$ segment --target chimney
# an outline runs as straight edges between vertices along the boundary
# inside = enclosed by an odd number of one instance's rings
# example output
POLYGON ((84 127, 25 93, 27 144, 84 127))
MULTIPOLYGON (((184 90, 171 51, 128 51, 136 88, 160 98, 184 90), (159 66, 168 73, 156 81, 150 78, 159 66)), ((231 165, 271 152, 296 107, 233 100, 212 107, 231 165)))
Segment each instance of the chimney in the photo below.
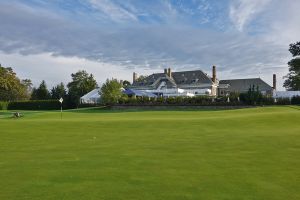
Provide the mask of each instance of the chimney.
POLYGON ((170 78, 172 77, 172 73, 171 68, 168 68, 168 72, 167 73, 170 78))
POLYGON ((276 86, 277 85, 276 74, 273 74, 273 89, 276 90, 277 89, 276 86))
POLYGON ((138 74, 135 72, 133 72, 133 82, 135 82, 138 78, 138 74))
POLYGON ((164 74, 168 74, 168 71, 165 67, 164 72, 164 74))
POLYGON ((213 66, 212 69, 212 80, 215 84, 216 82, 216 66, 213 66))

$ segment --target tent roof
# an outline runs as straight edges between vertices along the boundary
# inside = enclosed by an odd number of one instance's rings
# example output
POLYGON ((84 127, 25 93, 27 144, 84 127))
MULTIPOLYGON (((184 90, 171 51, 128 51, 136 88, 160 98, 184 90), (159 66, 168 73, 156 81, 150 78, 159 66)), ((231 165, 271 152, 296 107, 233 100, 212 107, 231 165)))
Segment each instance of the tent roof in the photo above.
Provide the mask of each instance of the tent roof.
POLYGON ((97 88, 93 90, 81 97, 81 99, 87 99, 96 98, 100 98, 99 90, 101 89, 97 88))

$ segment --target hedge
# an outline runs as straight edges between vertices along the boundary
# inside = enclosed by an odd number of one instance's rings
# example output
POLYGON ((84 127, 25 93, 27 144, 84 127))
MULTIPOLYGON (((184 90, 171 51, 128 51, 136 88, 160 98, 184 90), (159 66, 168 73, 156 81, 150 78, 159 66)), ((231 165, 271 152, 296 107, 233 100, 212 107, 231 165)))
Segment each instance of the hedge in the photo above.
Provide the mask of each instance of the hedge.
POLYGON ((291 104, 294 105, 300 105, 300 96, 293 96, 291 100, 291 104))
POLYGON ((128 105, 132 106, 153 105, 168 105, 189 106, 189 105, 196 106, 233 106, 244 105, 244 103, 237 100, 239 99, 236 98, 230 98, 230 99, 229 103, 227 97, 214 98, 207 96, 185 97, 170 97, 166 98, 162 97, 155 98, 143 97, 132 97, 122 96, 124 97, 120 98, 118 103, 113 105, 128 105))
POLYGON ((10 103, 6 102, 0 101, 0 110, 7 110, 8 104, 10 103))
POLYGON ((60 108, 60 102, 56 100, 31 100, 29 101, 23 101, 9 102, 7 109, 10 110, 59 110, 60 108))

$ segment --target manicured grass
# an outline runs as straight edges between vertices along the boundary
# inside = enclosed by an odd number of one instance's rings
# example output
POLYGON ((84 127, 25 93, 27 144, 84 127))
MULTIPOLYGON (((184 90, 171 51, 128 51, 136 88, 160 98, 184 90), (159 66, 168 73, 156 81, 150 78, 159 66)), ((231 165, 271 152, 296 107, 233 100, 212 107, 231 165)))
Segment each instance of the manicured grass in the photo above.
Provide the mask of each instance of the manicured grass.
POLYGON ((0 199, 71 199, 103 199, 122 200, 147 199, 175 200, 189 199, 220 200, 296 200, 300 199, 300 112, 299 107, 266 107, 248 109, 221 111, 148 111, 143 112, 105 111, 95 109, 64 112, 62 121, 59 112, 24 112, 25 116, 20 119, 13 119, 5 112, 0 112, 0 199))

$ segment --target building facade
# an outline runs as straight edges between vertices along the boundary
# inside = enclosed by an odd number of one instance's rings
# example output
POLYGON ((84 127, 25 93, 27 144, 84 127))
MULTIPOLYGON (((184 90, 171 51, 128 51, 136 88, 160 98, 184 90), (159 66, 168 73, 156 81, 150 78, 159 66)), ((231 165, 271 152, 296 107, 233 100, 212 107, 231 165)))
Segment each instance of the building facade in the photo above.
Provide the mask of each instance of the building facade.
POLYGON ((216 97, 217 96, 226 96, 232 93, 240 93, 247 92, 251 86, 259 89, 264 95, 268 95, 272 96, 276 88, 276 74, 273 75, 273 87, 268 84, 260 78, 235 79, 223 80, 218 81, 217 76, 216 68, 214 65, 212 68, 212 76, 207 75, 207 74, 200 70, 188 71, 176 72, 172 72, 171 68, 165 69, 163 73, 156 73, 149 76, 144 76, 138 77, 137 73, 133 73, 133 84, 129 87, 135 90, 149 92, 147 93, 152 93, 158 96, 168 97, 177 96, 196 96, 203 95, 216 97))
POLYGON ((157 73, 144 77, 145 76, 140 77, 135 73, 133 73, 133 83, 130 87, 130 89, 139 90, 147 92, 152 93, 158 96, 168 97, 181 96, 191 96, 189 97, 201 95, 216 96, 217 94, 218 81, 216 77, 216 68, 217 67, 213 66, 213 73, 211 77, 200 70, 188 71, 176 72, 172 72, 171 68, 164 69, 164 73, 157 73))

